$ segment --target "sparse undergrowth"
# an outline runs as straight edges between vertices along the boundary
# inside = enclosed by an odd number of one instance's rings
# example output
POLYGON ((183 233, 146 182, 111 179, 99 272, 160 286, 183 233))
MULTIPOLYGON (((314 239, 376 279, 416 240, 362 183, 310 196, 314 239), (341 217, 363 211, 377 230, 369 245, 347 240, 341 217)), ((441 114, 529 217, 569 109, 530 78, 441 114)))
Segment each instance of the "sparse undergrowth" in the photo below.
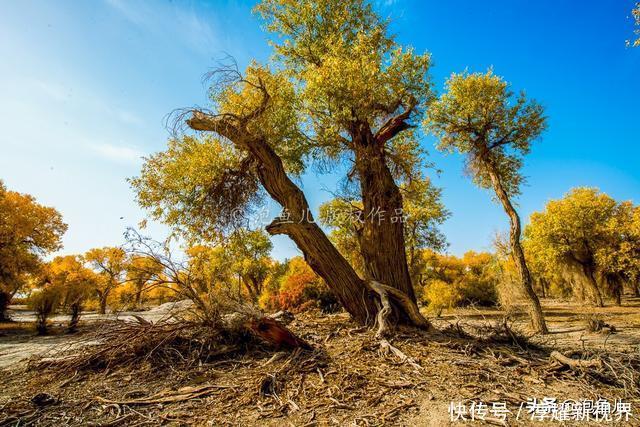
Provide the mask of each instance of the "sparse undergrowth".
MULTIPOLYGON (((153 425, 161 424, 266 425, 346 425, 429 425, 430 419, 448 420, 447 408, 450 401, 482 400, 486 402, 503 401, 515 406, 532 397, 550 396, 565 399, 621 398, 638 404, 640 360, 637 354, 618 353, 598 354, 564 354, 574 359, 597 358, 602 364, 595 368, 573 368, 550 358, 548 349, 535 346, 505 323, 495 327, 474 328, 457 325, 435 334, 407 330, 399 332, 392 343, 417 363, 403 362, 393 355, 383 354, 373 332, 349 323, 344 315, 322 316, 316 313, 300 314, 289 326, 292 331, 312 345, 312 350, 279 351, 251 337, 244 337, 241 346, 225 347, 206 330, 183 325, 135 323, 106 327, 100 333, 107 341, 57 361, 33 359, 25 370, 10 372, 0 405, 0 426, 34 422, 39 425, 153 425)), ((91 333, 81 339, 96 338, 91 333)))

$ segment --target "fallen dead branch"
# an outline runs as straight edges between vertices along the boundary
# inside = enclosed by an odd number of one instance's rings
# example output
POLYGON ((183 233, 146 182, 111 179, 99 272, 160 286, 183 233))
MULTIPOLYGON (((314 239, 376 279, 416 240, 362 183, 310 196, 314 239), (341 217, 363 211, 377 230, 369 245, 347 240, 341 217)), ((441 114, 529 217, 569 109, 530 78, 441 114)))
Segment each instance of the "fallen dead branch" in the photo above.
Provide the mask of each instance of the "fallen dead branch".
POLYGON ((98 402, 107 404, 126 405, 143 405, 165 403, 172 403, 184 401, 207 396, 218 390, 233 388, 230 386, 208 385, 197 387, 183 387, 176 392, 166 391, 161 392, 146 398, 123 400, 112 400, 97 396, 94 398, 98 402))
POLYGON ((579 368, 590 368, 595 367, 599 368, 602 367, 602 360, 598 359, 574 359, 566 356, 557 351, 552 351, 549 358, 556 360, 561 363, 572 368, 572 369, 579 368))
POLYGON ((383 339, 380 342, 380 349, 383 354, 391 354, 395 356, 403 363, 407 363, 417 370, 421 370, 422 368, 414 359, 408 356, 396 347, 390 344, 389 340, 383 339))

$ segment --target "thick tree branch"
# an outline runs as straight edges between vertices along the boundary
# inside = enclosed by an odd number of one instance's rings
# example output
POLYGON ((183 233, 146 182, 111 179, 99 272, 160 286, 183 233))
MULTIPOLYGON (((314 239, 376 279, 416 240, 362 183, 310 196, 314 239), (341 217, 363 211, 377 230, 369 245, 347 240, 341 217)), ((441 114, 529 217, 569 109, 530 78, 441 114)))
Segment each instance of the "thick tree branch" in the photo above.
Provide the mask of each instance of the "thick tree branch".
POLYGON ((416 100, 412 99, 403 112, 389 119, 378 131, 375 135, 375 141, 380 145, 384 144, 401 132, 414 126, 408 123, 407 122, 416 105, 416 100))

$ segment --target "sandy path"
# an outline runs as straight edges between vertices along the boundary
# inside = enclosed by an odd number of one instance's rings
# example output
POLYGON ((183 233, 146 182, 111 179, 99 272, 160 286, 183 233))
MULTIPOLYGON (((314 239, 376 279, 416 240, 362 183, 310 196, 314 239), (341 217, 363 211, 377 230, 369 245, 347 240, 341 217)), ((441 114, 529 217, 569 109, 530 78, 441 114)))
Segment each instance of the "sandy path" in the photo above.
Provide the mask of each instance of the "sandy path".
MULTIPOLYGON (((24 333, 0 335, 0 369, 10 367, 35 355, 55 356, 57 352, 68 350, 80 338, 72 335, 37 336, 32 332, 24 332, 24 333)), ((80 321, 90 323, 118 319, 126 321, 135 321, 134 315, 153 322, 169 318, 173 314, 188 308, 190 304, 184 301, 173 303, 167 303, 147 311, 135 312, 123 312, 112 314, 101 314, 94 312, 83 313, 80 321)), ((31 323, 35 321, 35 314, 22 306, 13 306, 9 311, 10 317, 16 322, 31 323)), ((65 325, 69 316, 57 315, 50 318, 50 322, 55 325, 65 325)))

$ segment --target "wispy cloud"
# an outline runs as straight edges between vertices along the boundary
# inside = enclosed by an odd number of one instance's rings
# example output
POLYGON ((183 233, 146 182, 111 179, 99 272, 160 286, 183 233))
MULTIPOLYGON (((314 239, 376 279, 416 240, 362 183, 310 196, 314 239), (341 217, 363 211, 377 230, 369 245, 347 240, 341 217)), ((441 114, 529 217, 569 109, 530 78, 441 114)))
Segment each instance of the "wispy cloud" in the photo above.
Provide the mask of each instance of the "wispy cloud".
POLYGON ((35 89, 53 99, 57 101, 64 101, 68 99, 70 95, 70 91, 62 85, 52 82, 42 80, 38 79, 32 79, 31 81, 35 89))
POLYGON ((106 0, 106 3, 128 20, 136 25, 143 26, 146 24, 145 15, 144 11, 137 7, 134 3, 130 1, 118 0, 106 0))
POLYGON ((134 112, 116 106, 107 99, 104 99, 99 95, 84 88, 78 88, 74 91, 72 88, 60 83, 53 81, 47 81, 37 78, 31 78, 27 80, 36 95, 43 95, 56 102, 64 102, 77 108, 84 111, 90 110, 114 118, 124 124, 139 126, 145 123, 140 116, 134 112))
POLYGON ((135 148, 127 146, 120 146, 107 143, 100 144, 93 144, 91 147, 97 154, 106 159, 122 163, 136 164, 140 162, 143 155, 143 153, 135 148))
POLYGON ((110 7, 131 23, 143 29, 156 35, 165 35, 177 40, 190 49, 201 54, 209 54, 216 49, 216 37, 213 27, 206 21, 201 18, 200 14, 192 5, 174 2, 165 3, 140 1, 110 0, 105 0, 110 7))

